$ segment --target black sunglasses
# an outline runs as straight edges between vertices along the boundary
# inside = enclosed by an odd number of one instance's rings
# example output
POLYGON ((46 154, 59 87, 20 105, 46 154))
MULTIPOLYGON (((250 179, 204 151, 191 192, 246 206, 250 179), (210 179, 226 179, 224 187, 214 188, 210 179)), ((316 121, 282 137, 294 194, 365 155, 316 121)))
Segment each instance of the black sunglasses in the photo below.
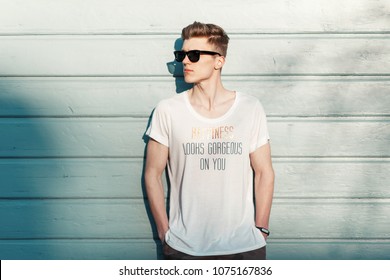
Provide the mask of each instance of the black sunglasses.
POLYGON ((191 50, 187 52, 183 51, 174 51, 175 59, 176 61, 181 62, 185 59, 186 56, 188 56, 188 58, 191 62, 195 62, 199 61, 200 57, 201 54, 212 55, 217 55, 221 56, 221 54, 216 52, 199 50, 191 50))

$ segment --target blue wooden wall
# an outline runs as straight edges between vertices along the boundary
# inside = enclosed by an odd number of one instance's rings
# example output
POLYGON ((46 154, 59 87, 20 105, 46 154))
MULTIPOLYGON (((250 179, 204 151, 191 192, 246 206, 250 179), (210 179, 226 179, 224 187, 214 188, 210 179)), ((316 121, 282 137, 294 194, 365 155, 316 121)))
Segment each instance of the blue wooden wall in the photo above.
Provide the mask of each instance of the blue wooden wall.
POLYGON ((180 65, 174 64, 172 51, 178 47, 181 28, 196 20, 215 23, 224 27, 231 38, 223 82, 229 88, 249 93, 259 98, 268 114, 276 179, 275 196, 271 220, 271 231, 267 252, 270 259, 390 259, 390 3, 386 0, 341 0, 189 1, 157 0, 129 1, 70 0, 56 1, 34 0, 0 0, 0 259, 159 259, 160 251, 149 212, 142 179, 145 147, 144 133, 152 110, 159 100, 172 96, 186 88, 180 75, 180 65))

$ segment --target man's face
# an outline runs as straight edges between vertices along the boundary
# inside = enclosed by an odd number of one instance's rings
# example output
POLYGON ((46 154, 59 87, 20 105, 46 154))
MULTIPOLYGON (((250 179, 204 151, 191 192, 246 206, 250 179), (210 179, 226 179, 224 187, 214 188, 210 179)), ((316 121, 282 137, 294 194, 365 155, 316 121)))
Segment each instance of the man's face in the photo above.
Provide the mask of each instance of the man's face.
MULTIPOLYGON (((198 83, 209 79, 218 72, 214 69, 218 63, 218 59, 222 58, 217 55, 205 55, 201 54, 199 61, 195 62, 191 62, 186 55, 186 58, 182 61, 183 65, 184 76, 186 83, 198 83)), ((182 50, 185 51, 195 50, 210 51, 216 51, 215 47, 207 42, 207 38, 192 38, 184 40, 182 50)))

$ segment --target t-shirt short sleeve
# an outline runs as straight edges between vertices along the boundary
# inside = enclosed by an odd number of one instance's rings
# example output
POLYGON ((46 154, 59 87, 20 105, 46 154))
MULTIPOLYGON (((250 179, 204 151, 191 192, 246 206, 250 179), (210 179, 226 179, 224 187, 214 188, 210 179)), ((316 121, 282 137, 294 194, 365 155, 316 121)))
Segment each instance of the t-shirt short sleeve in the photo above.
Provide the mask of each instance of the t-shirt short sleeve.
POLYGON ((254 152, 256 149, 268 143, 270 138, 269 135, 267 123, 266 115, 262 106, 260 102, 256 102, 254 113, 255 112, 252 131, 253 132, 251 141, 250 146, 250 153, 254 152))
POLYGON ((165 146, 169 147, 169 122, 170 124, 169 116, 168 111, 169 113, 169 108, 162 102, 160 102, 155 109, 153 113, 151 122, 146 132, 146 135, 165 146))

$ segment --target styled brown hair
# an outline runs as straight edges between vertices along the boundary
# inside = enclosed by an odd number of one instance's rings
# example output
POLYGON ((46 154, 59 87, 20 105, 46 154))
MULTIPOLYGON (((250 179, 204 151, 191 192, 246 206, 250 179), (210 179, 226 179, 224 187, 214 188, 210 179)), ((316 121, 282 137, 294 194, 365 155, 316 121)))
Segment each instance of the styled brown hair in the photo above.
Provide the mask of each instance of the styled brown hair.
POLYGON ((203 37, 208 38, 208 43, 209 43, 215 46, 222 56, 226 56, 228 47, 229 38, 225 31, 220 27, 216 25, 212 24, 206 24, 194 21, 195 22, 182 29, 181 38, 184 40, 192 38, 201 38, 203 37))

